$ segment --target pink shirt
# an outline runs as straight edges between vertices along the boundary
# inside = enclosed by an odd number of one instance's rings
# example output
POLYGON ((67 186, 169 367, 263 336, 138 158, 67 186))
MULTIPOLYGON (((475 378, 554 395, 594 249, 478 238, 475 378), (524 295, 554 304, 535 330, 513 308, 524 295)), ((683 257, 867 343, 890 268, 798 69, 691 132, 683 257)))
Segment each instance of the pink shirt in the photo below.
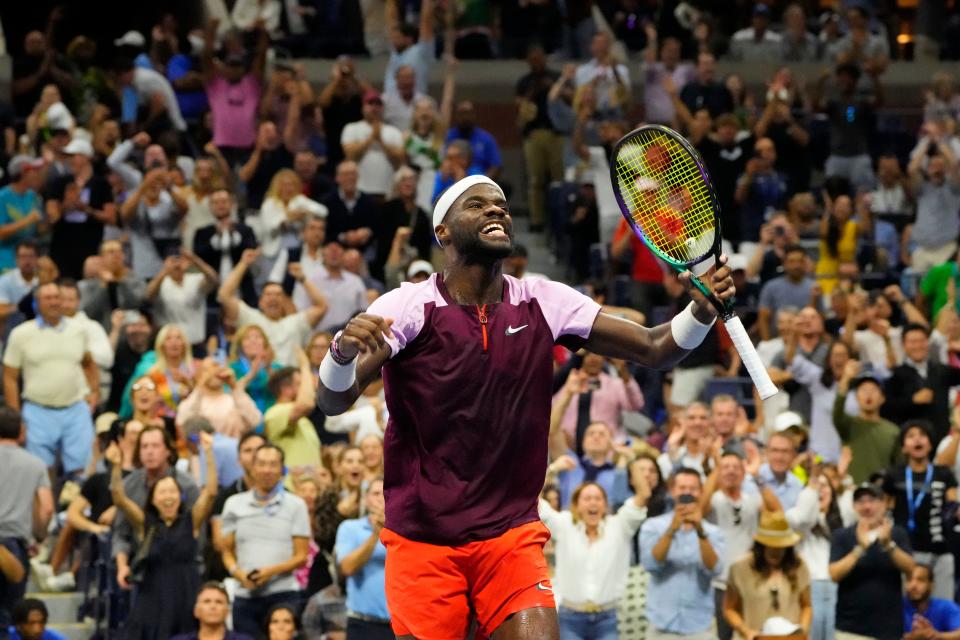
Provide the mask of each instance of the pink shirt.
MULTIPOLYGON (((602 373, 599 376, 600 388, 592 392, 590 408, 590 422, 602 422, 608 425, 614 437, 615 442, 624 443, 627 435, 621 426, 621 411, 638 411, 644 407, 644 398, 637 382, 632 379, 626 384, 618 377, 602 373)), ((561 422, 561 427, 572 440, 576 434, 579 396, 575 396, 568 405, 561 422)), ((560 396, 560 391, 555 397, 560 396)))
POLYGON ((256 139, 256 115, 261 93, 260 81, 252 74, 248 73, 236 84, 231 83, 221 76, 217 75, 205 87, 212 115, 213 127, 213 141, 216 146, 246 148, 254 146, 256 139))

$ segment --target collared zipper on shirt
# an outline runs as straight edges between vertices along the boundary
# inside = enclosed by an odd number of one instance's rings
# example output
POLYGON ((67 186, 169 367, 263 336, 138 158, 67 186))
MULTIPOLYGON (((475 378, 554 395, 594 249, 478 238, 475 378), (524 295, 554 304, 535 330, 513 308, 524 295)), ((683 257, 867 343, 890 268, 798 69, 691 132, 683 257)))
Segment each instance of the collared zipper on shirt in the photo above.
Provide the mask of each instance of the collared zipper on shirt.
POLYGON ((488 352, 488 339, 487 326, 488 318, 486 314, 487 306, 485 303, 482 307, 480 305, 476 305, 478 318, 482 329, 483 345, 483 351, 488 352))

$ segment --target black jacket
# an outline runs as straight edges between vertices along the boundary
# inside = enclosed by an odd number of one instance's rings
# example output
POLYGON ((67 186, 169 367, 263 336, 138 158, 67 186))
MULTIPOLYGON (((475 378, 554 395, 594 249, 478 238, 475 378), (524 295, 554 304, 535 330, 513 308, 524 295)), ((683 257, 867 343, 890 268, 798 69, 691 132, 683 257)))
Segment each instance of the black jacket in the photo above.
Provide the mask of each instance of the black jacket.
MULTIPOLYGON (((194 252, 219 274, 220 269, 221 251, 219 246, 214 247, 214 239, 217 234, 216 225, 209 225, 196 230, 194 238, 194 252)), ((234 226, 234 233, 231 237, 230 256, 234 266, 238 265, 244 249, 255 249, 258 245, 254 233, 250 227, 241 223, 234 226)), ((252 275, 248 270, 241 282, 239 296, 250 306, 256 308, 258 303, 252 275)))
POLYGON ((933 423, 935 440, 934 446, 949 432, 950 424, 948 391, 950 387, 960 385, 960 368, 950 367, 930 360, 927 364, 927 377, 925 381, 912 366, 905 364, 895 367, 885 385, 886 400, 881 410, 883 417, 898 425, 909 419, 923 418, 933 423), (912 395, 924 388, 930 388, 933 392, 933 401, 927 404, 915 404, 912 395))

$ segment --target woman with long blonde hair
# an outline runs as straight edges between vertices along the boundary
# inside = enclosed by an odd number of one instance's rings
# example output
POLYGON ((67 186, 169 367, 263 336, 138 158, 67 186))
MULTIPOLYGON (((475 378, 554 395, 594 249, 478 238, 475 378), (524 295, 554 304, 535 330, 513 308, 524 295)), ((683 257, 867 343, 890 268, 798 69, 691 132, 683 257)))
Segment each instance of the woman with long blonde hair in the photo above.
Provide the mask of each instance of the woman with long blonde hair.
POLYGON ((246 325, 239 328, 232 340, 229 355, 229 365, 239 379, 244 378, 253 370, 255 371, 245 391, 251 396, 260 411, 264 413, 274 404, 275 399, 268 389, 268 380, 271 373, 282 366, 274 360, 274 353, 268 337, 260 326, 254 325, 246 325))
POLYGON ((301 242, 300 237, 307 218, 312 215, 325 217, 328 212, 325 206, 303 195, 303 182, 293 169, 282 169, 274 175, 258 214, 247 217, 247 223, 254 231, 261 246, 264 258, 269 260, 270 267, 282 249, 298 247, 301 242))

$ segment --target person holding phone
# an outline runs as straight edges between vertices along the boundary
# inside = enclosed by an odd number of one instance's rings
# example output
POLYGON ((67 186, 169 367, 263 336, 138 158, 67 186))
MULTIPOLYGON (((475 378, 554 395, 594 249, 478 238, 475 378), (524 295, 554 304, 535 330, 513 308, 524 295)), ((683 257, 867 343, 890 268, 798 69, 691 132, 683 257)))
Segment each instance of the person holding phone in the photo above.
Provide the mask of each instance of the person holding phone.
POLYGON ((646 520, 640 530, 640 552, 641 562, 650 575, 647 595, 646 614, 651 626, 648 630, 648 640, 663 640, 680 636, 695 640, 706 640, 713 638, 714 612, 714 600, 712 580, 721 575, 723 566, 724 537, 719 527, 703 520, 701 507, 702 481, 700 472, 682 466, 671 477, 669 487, 675 508, 662 515, 646 520))

